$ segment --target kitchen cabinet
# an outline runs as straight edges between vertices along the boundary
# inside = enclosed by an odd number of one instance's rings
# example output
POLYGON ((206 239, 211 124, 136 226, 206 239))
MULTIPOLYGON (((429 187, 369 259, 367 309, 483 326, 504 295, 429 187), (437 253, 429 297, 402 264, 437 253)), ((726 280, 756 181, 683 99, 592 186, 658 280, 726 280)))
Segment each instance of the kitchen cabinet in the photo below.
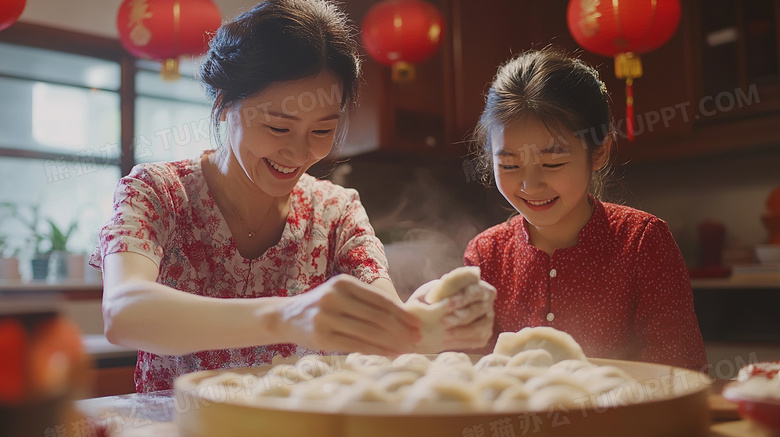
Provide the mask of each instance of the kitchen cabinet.
MULTIPOLYGON (((430 0, 444 15, 447 27, 441 48, 433 58, 417 65, 417 76, 414 82, 402 84, 392 82, 389 69, 366 57, 364 65, 365 82, 363 100, 351 130, 352 141, 347 152, 381 149, 423 155, 462 157, 467 152, 466 142, 484 106, 484 96, 498 66, 518 52, 551 44, 576 53, 581 58, 598 69, 611 94, 615 119, 622 134, 618 142, 617 163, 647 162, 701 156, 718 152, 777 146, 780 139, 780 76, 778 72, 778 24, 780 20, 780 0, 718 0, 718 6, 699 0, 681 1, 682 17, 677 31, 667 43, 655 51, 642 55, 644 75, 633 83, 637 134, 634 143, 626 140, 625 83, 614 76, 614 60, 582 50, 573 40, 566 24, 567 1, 545 2, 520 2, 512 0, 430 0)), ((346 4, 348 14, 359 24, 366 12, 375 2, 361 1, 346 4)))
MULTIPOLYGON (((557 38, 565 39, 572 48, 573 43, 566 30, 565 15, 566 3, 519 2, 510 0, 487 0, 479 2, 464 0, 432 0, 444 16, 446 24, 442 46, 432 58, 416 65, 416 78, 410 83, 396 83, 392 81, 389 67, 382 66, 366 56, 364 66, 364 84, 362 101, 351 129, 351 138, 348 153, 363 148, 366 141, 372 141, 373 148, 430 156, 463 157, 467 151, 467 140, 478 120, 484 105, 484 97, 499 65, 510 58, 512 54, 531 47, 538 42, 546 43, 557 38), (374 137, 365 132, 375 132, 374 137)), ((346 7, 348 15, 359 24, 372 2, 350 2, 346 7)))
MULTIPOLYGON (((641 122, 655 121, 653 130, 639 135, 635 142, 620 141, 620 162, 645 162, 697 157, 715 153, 773 147, 777 148, 780 141, 780 76, 778 69, 779 48, 780 0, 745 1, 741 0, 718 0, 711 2, 693 0, 681 2, 683 15, 677 32, 669 42, 657 50, 642 56, 645 69, 645 76, 635 81, 635 111, 641 122)), ((613 86, 613 96, 616 103, 621 101, 613 86)), ((616 117, 624 117, 625 112, 616 111, 616 117)))

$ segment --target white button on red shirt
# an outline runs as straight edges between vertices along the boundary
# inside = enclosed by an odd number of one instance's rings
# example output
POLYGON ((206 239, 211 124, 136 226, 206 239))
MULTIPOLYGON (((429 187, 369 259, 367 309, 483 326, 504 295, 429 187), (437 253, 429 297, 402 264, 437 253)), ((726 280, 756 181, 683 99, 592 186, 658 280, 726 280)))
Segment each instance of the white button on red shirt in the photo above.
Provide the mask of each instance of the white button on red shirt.
POLYGON ((550 270, 549 275, 551 278, 555 278, 557 275, 557 270, 553 268, 553 269, 550 270))
POLYGON ((552 312, 549 312, 546 317, 547 321, 551 322, 553 321, 555 316, 554 315, 552 312))

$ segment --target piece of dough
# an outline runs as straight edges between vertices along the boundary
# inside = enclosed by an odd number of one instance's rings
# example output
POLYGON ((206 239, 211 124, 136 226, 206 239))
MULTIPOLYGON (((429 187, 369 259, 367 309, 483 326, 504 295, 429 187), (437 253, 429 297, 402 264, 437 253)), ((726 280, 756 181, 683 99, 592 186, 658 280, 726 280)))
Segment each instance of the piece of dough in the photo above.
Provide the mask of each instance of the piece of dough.
POLYGON ((480 280, 480 268, 476 266, 468 266, 464 267, 459 267, 444 275, 440 279, 425 296, 425 301, 430 304, 439 302, 447 298, 464 289, 469 285, 474 284, 478 284, 480 280))
POLYGON ((576 359, 585 360, 587 359, 581 347, 570 334, 555 329, 551 327, 526 327, 517 332, 504 332, 499 334, 496 344, 494 348, 494 353, 498 353, 510 356, 513 356, 520 352, 531 349, 543 349, 548 351, 551 355, 554 363, 568 359, 576 359))
POLYGON ((434 284, 432 289, 424 296, 425 302, 414 300, 407 301, 405 305, 406 310, 420 319, 422 339, 415 346, 416 351, 430 353, 445 349, 443 342, 446 329, 442 323, 442 319, 450 310, 448 298, 469 286, 478 286, 480 282, 480 272, 479 267, 458 267, 442 276, 440 280, 434 284))

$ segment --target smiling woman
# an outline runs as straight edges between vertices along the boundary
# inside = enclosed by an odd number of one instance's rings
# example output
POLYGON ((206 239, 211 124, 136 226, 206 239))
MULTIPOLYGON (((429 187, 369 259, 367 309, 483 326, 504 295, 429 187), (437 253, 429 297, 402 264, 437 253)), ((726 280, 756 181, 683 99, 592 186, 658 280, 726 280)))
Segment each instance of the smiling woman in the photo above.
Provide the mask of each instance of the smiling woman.
MULTIPOLYGON (((225 128, 222 146, 187 160, 137 165, 116 187, 114 214, 102 230, 90 263, 104 272, 103 312, 107 339, 112 342, 140 349, 135 384, 140 392, 171 388, 176 376, 196 370, 258 365, 270 362, 275 355, 303 355, 323 350, 392 355, 411 350, 420 338, 419 320, 405 310, 389 279, 385 255, 356 192, 310 176, 305 172, 343 139, 350 112, 355 102, 360 70, 356 47, 343 12, 324 0, 268 0, 223 25, 216 34, 199 74, 213 100, 212 119, 216 133, 225 128)), ((448 311, 460 316, 445 334, 454 346, 466 348, 484 345, 492 325, 492 312, 480 295, 467 295, 448 311)))

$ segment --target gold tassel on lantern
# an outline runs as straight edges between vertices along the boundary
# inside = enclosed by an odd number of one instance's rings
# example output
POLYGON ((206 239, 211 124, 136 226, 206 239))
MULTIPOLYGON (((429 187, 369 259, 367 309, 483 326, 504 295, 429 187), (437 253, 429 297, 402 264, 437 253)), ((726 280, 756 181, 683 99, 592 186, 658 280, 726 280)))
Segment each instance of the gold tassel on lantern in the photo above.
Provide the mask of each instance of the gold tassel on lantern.
POLYGON ((393 82, 398 83, 408 83, 414 80, 416 71, 414 65, 404 61, 400 61, 393 64, 391 68, 392 70, 392 78, 393 82))
POLYGON ((162 61, 160 74, 163 81, 176 81, 180 79, 179 60, 175 58, 169 58, 162 61))
POLYGON ((615 74, 618 79, 625 79, 626 83, 626 104, 627 134, 629 142, 634 140, 634 135, 633 80, 642 76, 643 73, 641 60, 639 56, 629 52, 627 53, 620 53, 615 56, 615 74))

